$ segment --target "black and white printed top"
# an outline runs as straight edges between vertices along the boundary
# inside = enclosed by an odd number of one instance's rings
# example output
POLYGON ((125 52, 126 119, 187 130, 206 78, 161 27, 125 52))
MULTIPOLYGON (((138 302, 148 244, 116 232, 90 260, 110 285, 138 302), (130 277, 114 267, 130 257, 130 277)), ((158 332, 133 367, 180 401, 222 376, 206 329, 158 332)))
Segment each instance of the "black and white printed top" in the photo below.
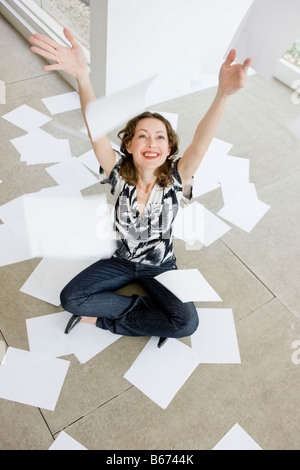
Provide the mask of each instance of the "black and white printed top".
POLYGON ((117 236, 117 248, 114 257, 152 265, 159 265, 165 262, 174 256, 172 229, 174 221, 179 209, 179 204, 183 197, 182 184, 180 176, 178 172, 178 158, 173 164, 172 176, 174 181, 173 185, 165 189, 156 184, 153 189, 141 216, 140 214, 137 199, 136 187, 126 183, 119 174, 120 164, 120 154, 116 152, 116 163, 108 179, 100 166, 100 179, 101 183, 110 183, 111 187, 111 192, 114 197, 114 223, 117 236))

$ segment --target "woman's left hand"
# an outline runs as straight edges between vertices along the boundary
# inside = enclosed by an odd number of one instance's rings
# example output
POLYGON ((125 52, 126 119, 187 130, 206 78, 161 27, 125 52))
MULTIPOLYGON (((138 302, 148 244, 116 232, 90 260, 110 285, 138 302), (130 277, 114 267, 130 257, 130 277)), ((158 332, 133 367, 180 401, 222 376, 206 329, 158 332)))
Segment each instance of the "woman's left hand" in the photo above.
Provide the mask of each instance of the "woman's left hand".
POLYGON ((236 57, 236 50, 232 49, 223 65, 222 65, 219 76, 219 88, 223 95, 229 96, 235 93, 244 87, 246 82, 248 69, 251 59, 246 59, 243 65, 238 64, 232 65, 236 57))

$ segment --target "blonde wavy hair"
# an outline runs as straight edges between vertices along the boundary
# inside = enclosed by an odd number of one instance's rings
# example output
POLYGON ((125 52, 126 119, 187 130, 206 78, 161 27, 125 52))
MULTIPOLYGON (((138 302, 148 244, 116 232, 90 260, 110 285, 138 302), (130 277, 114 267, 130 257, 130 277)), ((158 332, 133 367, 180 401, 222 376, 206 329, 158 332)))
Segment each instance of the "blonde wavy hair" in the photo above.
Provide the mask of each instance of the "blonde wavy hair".
POLYGON ((136 168, 133 161, 133 156, 127 150, 127 146, 134 136, 136 127, 139 121, 146 118, 151 118, 158 119, 164 123, 167 131, 168 140, 171 151, 166 161, 160 167, 155 170, 155 175, 157 178, 157 183, 160 187, 165 188, 170 186, 173 184, 172 169, 172 164, 179 150, 179 140, 178 136, 167 119, 159 113, 153 113, 147 111, 137 116, 129 121, 124 129, 119 132, 118 136, 121 140, 121 144, 120 148, 122 155, 120 165, 120 176, 130 185, 135 186, 138 181, 138 176, 136 168))

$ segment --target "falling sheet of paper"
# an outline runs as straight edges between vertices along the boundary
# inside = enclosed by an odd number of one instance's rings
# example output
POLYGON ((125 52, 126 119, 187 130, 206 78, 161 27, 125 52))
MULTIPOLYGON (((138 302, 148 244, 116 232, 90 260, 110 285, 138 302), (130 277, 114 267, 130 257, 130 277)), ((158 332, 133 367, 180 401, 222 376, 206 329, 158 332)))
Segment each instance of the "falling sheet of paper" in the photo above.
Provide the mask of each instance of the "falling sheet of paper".
POLYGON ((28 165, 53 163, 71 160, 72 156, 69 141, 65 139, 57 139, 48 133, 40 129, 28 133, 24 136, 12 139, 11 142, 21 155, 20 161, 25 161, 28 165))
POLYGON ((176 339, 169 339, 162 348, 157 348, 158 338, 152 337, 147 344, 141 353, 124 376, 132 384, 164 410, 165 410, 176 394, 196 368, 198 364, 193 357, 192 349, 176 339))
POLYGON ((28 132, 32 132, 53 119, 27 105, 23 105, 19 107, 3 116, 1 117, 28 132))
POLYGON ((0 245, 2 248, 0 252, 0 266, 4 266, 24 261, 32 258, 28 243, 27 238, 22 239, 16 236, 6 224, 0 224, 0 245))
POLYGON ((194 203, 188 205, 184 208, 180 208, 175 220, 173 231, 173 235, 192 245, 196 240, 204 240, 204 213, 205 209, 203 205, 195 201, 194 203))
POLYGON ((199 327, 195 333, 191 336, 191 342, 192 348, 195 354, 195 358, 201 363, 218 364, 240 364, 241 361, 233 314, 231 309, 197 309, 199 320, 199 327))
POLYGON ((197 239, 206 247, 210 245, 226 233, 232 229, 216 216, 205 208, 205 207, 196 201, 182 209, 181 207, 175 220, 174 229, 174 236, 181 239, 190 244, 194 244, 197 239))
POLYGON ((158 111, 154 110, 150 110, 151 113, 157 113, 161 115, 167 119, 170 123, 172 127, 175 131, 176 133, 178 126, 178 118, 179 118, 178 114, 174 113, 158 111))
POLYGON ((106 134, 145 110, 145 99, 147 90, 155 77, 153 77, 113 95, 100 98, 93 102, 89 103, 86 110, 86 118, 93 141, 95 141, 106 134))
POLYGON ((26 224, 25 214, 24 213, 23 196, 19 197, 6 203, 0 206, 0 218, 10 229, 18 238, 22 240, 27 237, 26 224))
POLYGON ((30 351, 39 354, 47 356, 58 357, 70 354, 74 354, 82 365, 101 352, 120 338, 122 336, 111 333, 107 330, 103 330, 91 324, 81 323, 67 335, 64 334, 65 327, 72 315, 68 312, 62 312, 54 314, 46 315, 26 320, 26 324, 30 351))
POLYGON ((60 451, 64 450, 77 451, 88 450, 88 449, 74 439, 63 431, 62 431, 48 450, 51 451, 60 451))
POLYGON ((232 49, 236 49, 237 53, 236 62, 243 63, 247 57, 252 58, 251 66, 260 76, 266 80, 270 80, 272 76, 278 61, 282 56, 291 46, 299 36, 300 1, 296 0, 287 0, 284 2, 281 0, 254 0, 249 10, 240 25, 230 45, 226 54, 232 49))
POLYGON ((27 226, 28 240, 31 252, 33 257, 49 257, 67 259, 110 258, 115 251, 116 247, 110 211, 104 195, 81 198, 69 198, 23 197, 24 209, 27 226))
POLYGON ((72 280, 75 276, 93 263, 93 260, 65 260, 44 258, 38 265, 21 288, 20 291, 56 306, 60 306, 60 293, 67 283, 72 280))
POLYGON ((255 198, 247 192, 240 191, 236 193, 234 200, 227 204, 218 212, 218 216, 219 216, 240 228, 248 233, 250 233, 271 207, 255 198))
POLYGON ((230 183, 222 182, 221 186, 224 205, 229 205, 234 202, 238 193, 241 193, 245 195, 253 200, 258 200, 256 188, 254 183, 241 183, 237 181, 234 183, 230 183))
POLYGON ((0 398, 52 411, 54 411, 70 364, 70 362, 65 360, 54 358, 44 358, 41 356, 37 356, 27 351, 24 351, 9 347, 0 367, 0 398))
POLYGON ((83 165, 75 157, 68 161, 59 163, 48 168, 46 170, 55 181, 59 184, 70 184, 72 183, 78 187, 78 189, 82 190, 99 182, 95 175, 94 175, 83 165))
POLYGON ((259 451, 263 450, 249 435, 249 434, 244 431, 239 424, 235 424, 233 427, 221 440, 212 450, 219 451, 242 450, 259 451))
POLYGON ((90 150, 79 157, 77 158, 80 163, 84 165, 96 174, 98 175, 99 173, 99 169, 100 165, 97 159, 93 149, 90 150))
POLYGON ((155 277, 155 279, 163 285, 183 302, 212 301, 218 302, 222 300, 201 274, 198 269, 188 269, 184 270, 179 270, 167 271, 155 277))
POLYGON ((52 115, 74 110, 80 109, 81 105, 79 95, 76 91, 45 98, 42 99, 42 101, 48 109, 52 115))
POLYGON ((219 188, 220 184, 216 179, 212 178, 203 172, 201 171, 197 171, 194 177, 193 188, 193 197, 199 197, 210 192, 219 188))

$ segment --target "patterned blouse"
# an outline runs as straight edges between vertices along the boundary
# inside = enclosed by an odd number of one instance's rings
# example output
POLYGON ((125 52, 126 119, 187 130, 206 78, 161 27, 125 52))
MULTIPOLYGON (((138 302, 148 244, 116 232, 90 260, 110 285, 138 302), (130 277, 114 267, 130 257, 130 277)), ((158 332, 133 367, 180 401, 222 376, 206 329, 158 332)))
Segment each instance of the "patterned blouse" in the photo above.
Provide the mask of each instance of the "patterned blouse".
MULTIPOLYGON (((179 203, 183 199, 182 184, 180 176, 178 172, 178 159, 173 163, 172 174, 174 182, 173 185, 167 188, 162 188, 156 184, 153 189, 142 214, 140 214, 137 199, 137 194, 136 187, 126 183, 119 174, 120 164, 120 154, 116 151, 116 157, 117 161, 109 177, 101 180, 101 183, 110 183, 111 187, 111 192, 114 197, 114 227, 117 234, 117 248, 114 257, 152 265, 159 265, 165 262, 174 256, 172 226, 179 209, 179 203)), ((105 176, 102 168, 100 168, 100 177, 105 176)), ((191 199, 191 194, 186 198, 191 199)))

